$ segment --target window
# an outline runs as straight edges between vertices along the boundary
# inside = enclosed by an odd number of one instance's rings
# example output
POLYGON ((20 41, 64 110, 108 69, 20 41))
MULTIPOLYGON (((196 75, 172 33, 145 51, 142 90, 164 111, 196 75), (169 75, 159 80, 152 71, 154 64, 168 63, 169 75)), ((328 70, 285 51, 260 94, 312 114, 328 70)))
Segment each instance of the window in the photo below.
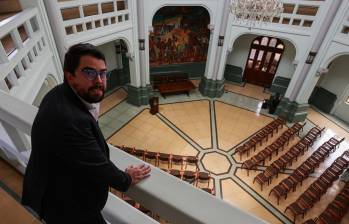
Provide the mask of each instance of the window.
POLYGON ((61 12, 63 20, 68 20, 73 19, 80 18, 80 14, 79 9, 78 7, 72 7, 74 8, 69 8, 61 9, 61 12))
POLYGON ((13 87, 13 86, 8 78, 9 77, 5 77, 5 82, 9 90, 13 87))
POLYGON ((114 7, 113 2, 110 2, 106 3, 102 3, 101 5, 102 13, 105 13, 114 12, 114 7))
POLYGON ((96 4, 92 5, 83 6, 83 12, 85 17, 88 16, 97 15, 98 13, 98 5, 96 4))

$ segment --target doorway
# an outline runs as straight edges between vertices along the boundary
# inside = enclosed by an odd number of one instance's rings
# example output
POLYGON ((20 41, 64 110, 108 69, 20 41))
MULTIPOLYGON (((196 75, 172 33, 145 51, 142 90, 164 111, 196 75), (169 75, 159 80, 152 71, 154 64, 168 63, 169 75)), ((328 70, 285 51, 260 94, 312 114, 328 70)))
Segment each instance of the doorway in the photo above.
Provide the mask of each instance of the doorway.
POLYGON ((265 37, 259 36, 253 40, 250 49, 247 61, 245 67, 243 78, 245 82, 265 87, 270 87, 275 75, 284 50, 284 45, 282 41, 276 38, 265 37))

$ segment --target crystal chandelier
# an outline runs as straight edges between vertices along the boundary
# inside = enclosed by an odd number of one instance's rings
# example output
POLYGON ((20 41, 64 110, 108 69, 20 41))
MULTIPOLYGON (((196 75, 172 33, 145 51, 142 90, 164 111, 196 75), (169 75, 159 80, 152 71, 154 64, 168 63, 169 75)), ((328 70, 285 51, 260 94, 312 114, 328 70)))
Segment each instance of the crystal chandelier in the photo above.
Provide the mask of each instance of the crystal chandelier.
POLYGON ((251 26, 258 22, 271 22, 272 18, 280 15, 283 11, 283 4, 278 0, 231 0, 231 11, 237 21, 244 23, 246 23, 251 26))

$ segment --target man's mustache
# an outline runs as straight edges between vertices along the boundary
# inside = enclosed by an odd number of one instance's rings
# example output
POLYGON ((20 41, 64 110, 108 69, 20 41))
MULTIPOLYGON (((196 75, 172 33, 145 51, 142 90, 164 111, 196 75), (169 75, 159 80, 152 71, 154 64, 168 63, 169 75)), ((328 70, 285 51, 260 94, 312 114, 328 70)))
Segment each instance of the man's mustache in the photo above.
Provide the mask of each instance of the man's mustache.
POLYGON ((105 89, 103 85, 96 85, 88 89, 90 90, 99 89, 104 91, 105 89))

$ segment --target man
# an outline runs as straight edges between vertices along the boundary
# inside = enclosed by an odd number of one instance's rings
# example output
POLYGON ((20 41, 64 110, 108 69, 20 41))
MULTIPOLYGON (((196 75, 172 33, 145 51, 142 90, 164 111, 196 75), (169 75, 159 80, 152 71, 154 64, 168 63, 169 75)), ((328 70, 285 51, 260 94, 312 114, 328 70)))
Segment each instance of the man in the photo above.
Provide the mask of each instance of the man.
POLYGON ((32 150, 24 179, 22 199, 22 204, 31 207, 47 223, 74 223, 93 224, 106 223, 101 215, 101 211, 105 205, 108 195, 108 188, 112 187, 121 191, 126 191, 130 185, 135 184, 150 175, 150 167, 142 165, 128 167, 124 172, 118 169, 109 159, 109 149, 99 128, 97 121, 98 116, 99 102, 103 99, 106 86, 106 77, 107 73, 104 55, 91 44, 78 44, 71 47, 65 55, 64 68, 64 83, 54 88, 46 95, 41 104, 32 128, 32 150))

